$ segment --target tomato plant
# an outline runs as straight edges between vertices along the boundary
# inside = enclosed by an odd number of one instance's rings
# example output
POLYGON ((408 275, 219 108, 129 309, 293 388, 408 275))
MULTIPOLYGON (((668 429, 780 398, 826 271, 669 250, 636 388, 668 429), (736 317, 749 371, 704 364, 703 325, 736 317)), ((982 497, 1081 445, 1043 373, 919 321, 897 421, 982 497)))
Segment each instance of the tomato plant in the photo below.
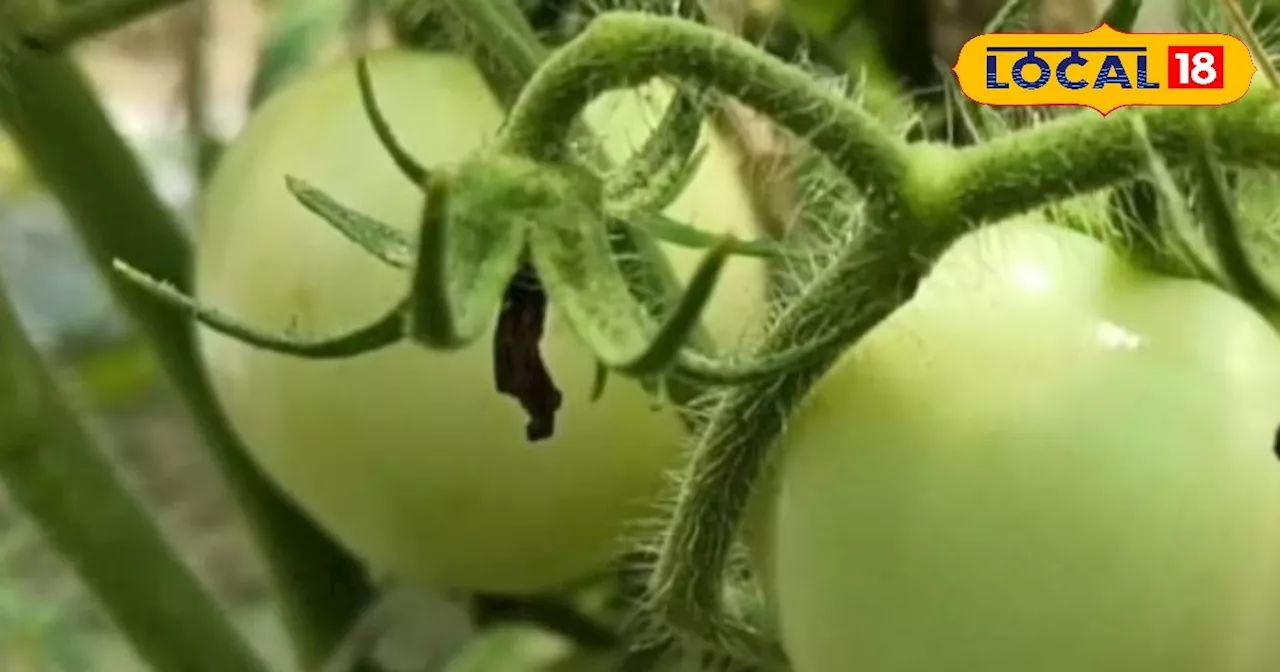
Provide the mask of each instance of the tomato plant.
MULTIPOLYGON (((599 401, 590 401, 595 362, 552 306, 542 353, 564 398, 554 437, 534 445, 526 441, 521 406, 494 391, 491 345, 485 340, 455 351, 428 351, 409 343, 342 361, 309 361, 263 351, 207 331, 201 331, 200 346, 218 396, 261 467, 334 535, 376 568, 435 586, 492 591, 542 591, 600 568, 618 551, 629 521, 651 514, 666 471, 678 465, 684 431, 673 408, 661 408, 631 379, 611 379, 599 401)), ((227 151, 208 188, 199 237, 196 286, 200 300, 257 327, 322 335, 353 328, 393 306, 406 286, 406 274, 380 265, 297 203, 285 188, 285 175, 301 176, 351 206, 415 236, 424 196, 404 181, 375 138, 361 103, 352 66, 346 63, 302 79, 267 101, 227 151)), ((503 116, 470 62, 455 56, 383 52, 368 61, 382 109, 404 145, 430 167, 447 166, 486 146, 503 116)), ((756 222, 727 145, 712 137, 711 149, 693 182, 668 212, 711 231, 751 236, 756 222)), ((726 343, 745 333, 762 314, 765 277, 760 260, 736 259, 725 270, 727 280, 706 313, 709 332, 726 343)), ((624 92, 599 102, 588 114, 598 128, 610 131, 606 147, 621 159, 660 110, 650 99, 624 92)), ((677 274, 688 277, 696 252, 669 249, 677 274)))
POLYGON ((792 416, 778 458, 758 562, 765 570, 784 645, 797 672, 855 669, 901 672, 963 670, 1210 670, 1260 672, 1280 666, 1280 645, 1269 634, 1280 625, 1280 467, 1275 450, 1280 413, 1280 339, 1257 312, 1217 288, 1142 271, 1093 238, 1046 223, 1022 221, 1000 224, 963 238, 943 255, 913 299, 869 333, 816 384, 792 416))
MULTIPOLYGON (((1276 665, 1277 548, 1275 455, 1280 295, 1255 264, 1270 227, 1242 234, 1239 173, 1280 168, 1280 118, 1267 86, 1221 108, 1139 108, 1111 115, 1063 114, 1046 123, 974 124, 965 147, 914 140, 804 69, 692 18, 611 11, 552 49, 507 1, 456 0, 440 18, 481 43, 482 59, 385 51, 360 65, 315 72, 269 98, 225 156, 204 197, 191 301, 190 250, 59 49, 173 0, 125 0, 17 17, 0 34, 0 123, 77 224, 97 267, 122 271, 113 283, 201 423, 276 576, 304 667, 317 667, 374 596, 355 554, 379 573, 470 594, 478 648, 461 665, 508 665, 526 646, 499 636, 501 622, 539 625, 530 664, 625 668, 665 657, 677 668, 833 670, 1268 670, 1276 665), (729 149, 709 133, 710 159, 695 165, 692 132, 725 96, 753 109, 813 150, 784 158, 799 183, 814 177, 824 197, 797 188, 796 208, 820 219, 769 266, 732 256, 780 249, 776 242, 742 245, 756 227, 729 149), (645 116, 660 116, 632 90, 657 78, 679 90, 653 137, 623 161, 645 116), (600 569, 628 544, 644 562, 582 591, 556 589, 600 569), (621 250, 621 228, 638 237, 709 249, 692 269, 688 254, 621 250), (766 269, 772 276, 770 322, 750 353, 723 347, 760 326, 766 269), (665 253, 674 261, 685 290, 649 284, 665 253), (1095 197, 1108 214, 1087 222, 1058 207, 1095 197), (614 161, 602 162, 575 122, 585 115, 614 161), (677 466, 675 501, 659 508, 654 495, 677 466), (737 564, 744 528, 758 577, 737 564), (511 107, 501 111, 481 83, 478 66, 511 107), (677 408, 656 408, 652 389, 672 392, 677 408), (661 511, 654 537, 632 524, 661 511), (339 546, 279 494, 290 495, 339 546), (1055 215, 1043 221, 1009 222, 1030 212, 1055 215), (652 632, 616 628, 624 617, 652 632)), ((108 605, 150 663, 163 670, 263 670, 92 449, 41 361, 0 301, 0 418, 6 419, 0 476, 108 605)), ((1133 16, 1138 2, 1116 0, 1106 16, 1133 16)))

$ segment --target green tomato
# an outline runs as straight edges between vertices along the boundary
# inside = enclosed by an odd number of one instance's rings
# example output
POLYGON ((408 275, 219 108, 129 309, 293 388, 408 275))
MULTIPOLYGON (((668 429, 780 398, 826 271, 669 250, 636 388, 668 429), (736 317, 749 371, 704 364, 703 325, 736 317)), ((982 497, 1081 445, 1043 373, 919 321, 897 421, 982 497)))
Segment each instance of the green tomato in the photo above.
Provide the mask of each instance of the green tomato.
MULTIPOLYGON (((515 401, 494 391, 490 338, 458 351, 438 352, 407 343, 337 362, 304 360, 261 351, 201 328, 198 341, 218 399, 260 468, 338 540, 376 569, 431 587, 516 592, 545 590, 602 568, 614 556, 636 517, 651 515, 668 470, 678 467, 685 432, 673 408, 658 408, 635 381, 614 375, 600 401, 590 402, 595 360, 552 309, 541 351, 564 398, 554 438, 531 445, 524 437, 525 414, 515 401)), ((268 99, 225 153, 209 185, 198 236, 197 298, 259 328, 312 336, 340 333, 377 318, 408 291, 408 275, 381 265, 296 203, 283 185, 286 173, 303 178, 351 206, 416 236, 423 195, 400 175, 374 137, 359 100, 353 66, 348 63, 306 75, 268 99)), ((376 94, 396 134, 428 168, 456 163, 491 142, 503 114, 470 62, 452 55, 384 52, 369 61, 376 94)), ((709 155, 692 184, 667 213, 710 231, 755 237, 757 222, 728 143, 712 138, 709 155)), ((729 262, 707 315, 708 332, 723 345, 758 328, 765 318, 766 274, 760 259, 738 258, 729 262)), ((634 133, 638 121, 657 121, 664 98, 620 91, 590 110, 597 126, 612 133, 634 133)), ((688 279, 700 254, 691 250, 668 250, 679 277, 688 279)))
POLYGON ((1160 277, 1136 268, 1090 237, 1041 223, 1023 221, 998 225, 963 238, 944 256, 912 300, 851 349, 808 395, 791 420, 754 525, 757 558, 785 647, 797 672, 955 672, 1031 670, 1038 672, 1268 672, 1280 665, 1280 465, 1273 451, 1280 411, 1280 340, 1254 310, 1207 284, 1160 277))

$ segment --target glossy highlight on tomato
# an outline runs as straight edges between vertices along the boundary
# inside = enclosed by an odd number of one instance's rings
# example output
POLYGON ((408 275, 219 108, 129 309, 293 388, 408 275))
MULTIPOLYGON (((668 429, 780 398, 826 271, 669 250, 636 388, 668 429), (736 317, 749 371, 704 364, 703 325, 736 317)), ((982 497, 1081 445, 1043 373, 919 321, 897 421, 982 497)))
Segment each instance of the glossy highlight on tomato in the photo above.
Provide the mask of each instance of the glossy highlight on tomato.
MULTIPOLYGON (((198 341, 218 398, 261 468, 327 530, 371 567, 434 588, 518 592, 547 590, 603 568, 619 549, 634 520, 651 515, 668 470, 679 466, 685 431, 672 407, 659 408, 635 381, 614 375, 601 399, 592 403, 594 358, 555 314, 553 303, 541 350, 564 399, 553 438, 532 445, 525 438, 526 415, 515 401, 494 391, 490 338, 458 351, 438 352, 407 343, 342 361, 303 360, 258 350, 201 328, 198 341)), ((304 338, 343 332, 370 321, 389 309, 409 288, 406 274, 383 266, 300 206, 285 189, 285 174, 299 177, 355 208, 416 236, 423 195, 404 179, 375 138, 360 104, 353 65, 345 63, 302 78, 267 101, 230 146, 210 182, 199 233, 196 287, 198 299, 263 330, 289 330, 304 338)), ((370 55, 370 68, 378 101, 399 139, 429 168, 456 163, 492 142, 503 114, 471 63, 458 56, 387 51, 370 55)), ((668 214, 711 231, 753 238, 757 222, 728 144, 712 138, 706 163, 668 214)), ((725 346, 763 321, 767 278, 760 259, 732 259, 707 314, 708 332, 725 346)), ((663 109, 622 91, 592 107, 589 116, 619 160, 636 144, 621 141, 656 122, 663 109)), ((696 250, 668 250, 678 275, 687 279, 700 255, 696 250)))
POLYGON ((1042 672, 1268 672, 1280 665, 1280 466, 1272 448, 1280 418, 1280 340, 1266 322, 1242 302, 1205 284, 1156 276, 1132 266, 1091 237, 1026 219, 1000 224, 965 237, 946 254, 913 299, 848 352, 811 392, 792 419, 753 526, 755 556, 783 642, 796 672, 957 672, 1023 670, 1042 672))

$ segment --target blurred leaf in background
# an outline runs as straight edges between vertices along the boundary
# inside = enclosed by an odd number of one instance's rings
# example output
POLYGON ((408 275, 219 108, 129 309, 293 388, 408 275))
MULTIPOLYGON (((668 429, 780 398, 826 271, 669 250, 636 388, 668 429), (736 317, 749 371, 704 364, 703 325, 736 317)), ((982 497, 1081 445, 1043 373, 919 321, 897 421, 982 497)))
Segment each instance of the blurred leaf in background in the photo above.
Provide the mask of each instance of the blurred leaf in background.
POLYGON ((342 35, 359 3, 368 3, 372 0, 275 0, 267 5, 271 17, 258 54, 258 67, 250 88, 249 107, 256 107, 273 92, 316 64, 319 55, 342 35))
POLYGON ((4 208, 4 203, 30 195, 37 187, 36 179, 27 166, 14 144, 4 135, 0 133, 0 209, 4 208))
POLYGON ((116 342, 127 334, 126 324, 92 270, 75 236, 62 222, 63 215, 58 205, 39 191, 31 191, 20 198, 6 198, 0 205, 0 273, 9 287, 22 324, 38 347, 46 351, 58 351, 116 342))
POLYGON ((444 672, 507 672, 515 670, 530 671, 539 670, 550 671, 552 665, 569 657, 574 649, 565 640, 535 628, 514 625, 494 627, 478 633, 463 651, 449 663, 444 672))
POLYGON ((837 64, 861 86, 866 105, 874 112, 891 119, 899 119, 911 109, 902 94, 935 86, 938 78, 930 44, 930 12, 927 0, 782 0, 782 9, 786 17, 810 38, 823 60, 837 64))

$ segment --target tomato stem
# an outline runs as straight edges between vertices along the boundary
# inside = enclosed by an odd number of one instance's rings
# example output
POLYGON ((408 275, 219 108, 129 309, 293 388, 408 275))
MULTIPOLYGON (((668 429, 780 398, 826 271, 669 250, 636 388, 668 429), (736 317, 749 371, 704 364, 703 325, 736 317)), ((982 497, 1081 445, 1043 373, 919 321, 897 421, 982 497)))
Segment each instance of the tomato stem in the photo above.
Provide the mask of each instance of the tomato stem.
POLYGON ((190 277, 190 246, 181 228, 154 191, 129 147, 114 129, 88 83, 66 55, 19 51, 0 65, 0 124, 21 150, 32 170, 61 204, 88 251, 91 262, 142 331, 208 441, 209 450, 243 512, 278 590, 283 612, 301 659, 309 664, 325 660, 329 650, 373 594, 362 567, 281 494, 253 465, 215 400, 196 351, 190 320, 112 270, 113 260, 122 257, 185 285, 190 277))
POLYGON ((631 12, 615 12, 599 16, 579 36, 549 57, 530 81, 512 109, 501 140, 506 150, 540 160, 557 160, 563 156, 571 124, 595 97, 608 90, 640 85, 655 77, 668 77, 690 84, 724 91, 773 118, 780 125, 807 140, 862 189, 889 201, 895 198, 907 166, 903 143, 854 103, 821 86, 804 71, 765 54, 744 41, 708 27, 678 19, 631 12))
POLYGON ((227 670, 266 672, 269 668, 255 654, 161 532, 153 518, 115 474, 116 467, 102 454, 63 397, 38 351, 25 336, 4 290, 0 285, 0 428, 0 481, 100 600, 146 662, 160 672, 221 672, 227 670))
POLYGON ((1233 103, 1217 108, 1172 107, 1137 108, 1099 117, 1088 114, 1069 115, 958 151, 931 197, 952 207, 954 216, 981 221, 997 220, 1034 209, 1048 203, 1130 181, 1147 171, 1147 151, 1130 121, 1130 115, 1141 116, 1152 146, 1174 168, 1189 167, 1192 157, 1188 149, 1197 132, 1197 115, 1203 114, 1212 128, 1212 140, 1223 163, 1243 167, 1280 168, 1280 110, 1271 91, 1256 91, 1233 103))

